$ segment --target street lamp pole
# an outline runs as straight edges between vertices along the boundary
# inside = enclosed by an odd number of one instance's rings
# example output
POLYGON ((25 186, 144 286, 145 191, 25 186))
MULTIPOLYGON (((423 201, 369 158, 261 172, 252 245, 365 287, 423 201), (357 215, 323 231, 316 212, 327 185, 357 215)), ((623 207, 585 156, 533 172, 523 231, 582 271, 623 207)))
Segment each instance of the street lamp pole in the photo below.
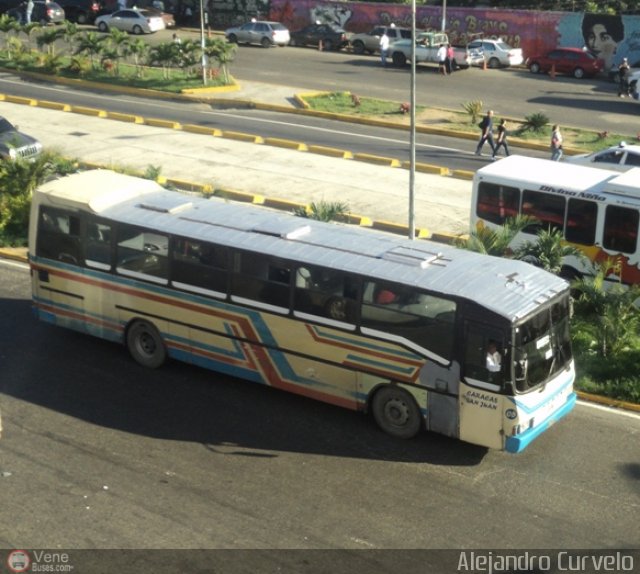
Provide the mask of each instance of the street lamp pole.
POLYGON ((200 28, 201 50, 201 55, 202 77, 203 85, 207 86, 207 76, 206 61, 205 46, 204 23, 204 0, 200 0, 200 28))
POLYGON ((415 169, 416 147, 416 113, 415 109, 416 103, 416 6, 416 0, 412 0, 411 9, 411 35, 412 39, 411 52, 410 97, 410 168, 409 172, 410 176, 409 183, 409 219, 408 226, 409 239, 413 240, 415 237, 415 169))
POLYGON ((443 0, 442 11, 441 30, 442 34, 446 32, 446 20, 447 14, 446 16, 447 10, 447 0, 443 0))

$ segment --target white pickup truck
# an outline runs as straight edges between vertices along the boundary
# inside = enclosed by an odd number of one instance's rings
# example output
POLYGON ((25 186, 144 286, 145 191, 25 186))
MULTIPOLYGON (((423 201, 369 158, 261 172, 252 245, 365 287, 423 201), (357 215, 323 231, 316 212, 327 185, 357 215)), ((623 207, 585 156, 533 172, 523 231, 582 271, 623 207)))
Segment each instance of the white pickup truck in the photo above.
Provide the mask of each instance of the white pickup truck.
MULTIPOLYGON (((443 44, 446 46, 449 42, 448 36, 443 33, 427 32, 423 32, 417 35, 415 52, 416 56, 416 64, 421 63, 437 63, 437 54, 439 47, 443 44)), ((484 59, 481 51, 470 50, 465 47, 457 46, 453 46, 454 54, 454 67, 466 69, 473 65, 481 65, 484 59)), ((392 43, 389 48, 389 55, 394 65, 400 67, 405 65, 411 58, 411 39, 403 39, 392 43)))

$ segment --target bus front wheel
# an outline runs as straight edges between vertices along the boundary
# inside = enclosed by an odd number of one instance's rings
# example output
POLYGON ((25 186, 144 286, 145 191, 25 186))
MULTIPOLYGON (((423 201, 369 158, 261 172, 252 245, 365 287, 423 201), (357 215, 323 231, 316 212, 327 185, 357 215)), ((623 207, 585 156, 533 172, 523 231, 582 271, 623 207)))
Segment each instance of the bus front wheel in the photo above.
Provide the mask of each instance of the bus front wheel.
POLYGON ((372 409, 374 419, 380 428, 389 435, 399 438, 406 439, 414 437, 419 431, 421 427, 421 413, 413 397, 406 391, 396 386, 386 386, 377 391, 373 398, 372 409))
POLYGON ((150 322, 139 320, 133 323, 128 329, 126 338, 128 350, 135 361, 145 367, 154 369, 159 367, 166 361, 166 349, 158 331, 150 322))

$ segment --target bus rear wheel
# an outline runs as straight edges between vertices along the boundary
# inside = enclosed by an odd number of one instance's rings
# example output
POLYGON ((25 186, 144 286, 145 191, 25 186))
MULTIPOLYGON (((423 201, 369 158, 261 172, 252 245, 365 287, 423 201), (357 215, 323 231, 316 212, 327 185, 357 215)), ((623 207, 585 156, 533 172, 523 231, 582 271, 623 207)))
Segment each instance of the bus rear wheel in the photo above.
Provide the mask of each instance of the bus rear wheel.
POLYGON ((419 432, 422 422, 420 411, 413 397, 406 391, 396 386, 385 386, 375 393, 372 403, 372 410, 374 419, 380 428, 388 434, 397 438, 408 439, 413 437, 419 432))
POLYGON ((126 338, 128 349, 133 359, 141 365, 145 367, 154 369, 160 367, 165 362, 167 354, 163 341, 157 329, 151 323, 141 320, 137 320, 129 327, 126 338))

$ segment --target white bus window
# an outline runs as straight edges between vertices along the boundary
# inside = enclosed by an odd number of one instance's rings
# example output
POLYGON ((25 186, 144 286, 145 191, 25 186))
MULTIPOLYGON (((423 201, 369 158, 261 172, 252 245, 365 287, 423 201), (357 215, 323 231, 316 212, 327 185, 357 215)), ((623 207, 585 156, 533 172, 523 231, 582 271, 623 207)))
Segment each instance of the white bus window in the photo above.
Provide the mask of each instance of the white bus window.
POLYGON ((364 285, 361 314, 361 326, 394 336, 405 338, 422 348, 427 349, 440 357, 450 360, 453 345, 456 303, 450 300, 418 292, 408 287, 380 282, 366 281, 364 285))
POLYGON ((571 198, 568 203, 565 237, 567 241, 584 245, 593 245, 595 242, 597 215, 598 205, 592 201, 571 198))
POLYGON ((86 265, 100 269, 107 270, 111 268, 111 248, 112 230, 111 225, 89 220, 86 227, 86 265))
POLYGON ((499 224, 503 224, 507 218, 515 218, 518 214, 520 198, 520 191, 516 188, 484 182, 479 184, 476 210, 477 216, 493 223, 499 224))
POLYGON ((72 213, 43 206, 40 210, 38 225, 38 239, 36 249, 36 255, 42 257, 53 259, 67 263, 82 264, 80 237, 80 220, 78 216, 72 213))
POLYGON ((565 205, 565 198, 561 196, 555 196, 551 194, 528 190, 525 190, 523 194, 522 215, 526 215, 535 218, 539 223, 527 226, 524 232, 528 233, 535 234, 541 229, 559 230, 561 233, 564 225, 565 205))
POLYGON ((338 321, 353 323, 355 319, 356 303, 358 288, 357 280, 344 272, 327 269, 304 266, 296 270, 294 302, 294 310, 300 312, 324 317, 338 321))
POLYGON ((635 253, 637 245, 639 216, 638 211, 639 210, 609 205, 606 209, 603 237, 603 244, 604 248, 612 251, 626 253, 635 253))
POLYGON ((172 283, 181 288, 195 287, 207 291, 211 291, 212 295, 225 296, 227 289, 228 267, 228 252, 226 248, 200 241, 180 238, 176 238, 173 242, 172 255, 172 283))
POLYGON ((125 225, 121 225, 118 230, 118 236, 116 252, 118 273, 136 276, 140 275, 158 278, 164 280, 168 279, 168 237, 160 234, 125 225))

